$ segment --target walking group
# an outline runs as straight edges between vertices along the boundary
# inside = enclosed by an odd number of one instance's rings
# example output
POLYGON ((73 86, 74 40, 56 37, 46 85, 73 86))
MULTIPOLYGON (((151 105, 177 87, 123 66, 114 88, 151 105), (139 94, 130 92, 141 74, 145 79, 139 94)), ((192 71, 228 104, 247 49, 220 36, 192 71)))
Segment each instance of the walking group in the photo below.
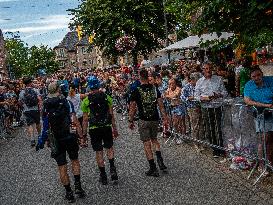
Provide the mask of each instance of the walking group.
MULTIPOLYGON (((19 95, 19 101, 22 106, 24 119, 26 123, 31 146, 36 147, 37 151, 47 146, 51 148, 51 157, 55 159, 58 167, 60 180, 66 191, 65 198, 70 202, 75 202, 75 195, 82 199, 86 194, 81 184, 81 174, 79 154, 80 148, 86 148, 90 144, 96 155, 96 160, 99 172, 99 182, 103 185, 109 184, 109 177, 115 185, 119 179, 117 169, 115 165, 115 151, 113 147, 114 141, 118 136, 116 113, 119 113, 119 109, 113 109, 121 102, 115 100, 122 92, 128 111, 128 126, 130 130, 138 127, 140 141, 143 143, 143 149, 150 168, 145 172, 146 176, 156 177, 160 176, 160 171, 167 172, 167 167, 164 163, 163 156, 158 138, 158 133, 162 128, 164 137, 170 137, 170 129, 180 136, 185 136, 190 134, 192 138, 199 140, 207 139, 213 147, 213 156, 218 157, 225 154, 219 147, 223 147, 223 140, 221 123, 223 99, 232 93, 220 74, 214 72, 212 63, 204 63, 202 68, 196 64, 182 64, 181 69, 174 74, 165 69, 159 70, 143 69, 127 72, 121 69, 119 73, 114 70, 105 72, 101 71, 89 71, 81 75, 76 74, 64 77, 62 73, 58 75, 53 75, 45 79, 45 92, 44 96, 36 86, 32 78, 26 77, 23 81, 25 85, 19 95), (69 178, 66 154, 70 158, 74 180, 74 189, 69 178), (108 159, 109 169, 105 168, 108 159), (106 152, 107 161, 103 158, 106 152)), ((262 76, 261 70, 257 67, 253 67, 249 73, 252 80, 245 84, 245 100, 246 104, 264 107, 270 107, 272 103, 271 80, 262 76), (259 85, 266 90, 265 94, 261 95, 257 92, 259 85), (265 82, 269 83, 268 87, 263 87, 265 82)), ((196 143, 195 147, 199 152, 204 148, 196 143)), ((176 144, 181 144, 183 138, 177 137, 176 144)))

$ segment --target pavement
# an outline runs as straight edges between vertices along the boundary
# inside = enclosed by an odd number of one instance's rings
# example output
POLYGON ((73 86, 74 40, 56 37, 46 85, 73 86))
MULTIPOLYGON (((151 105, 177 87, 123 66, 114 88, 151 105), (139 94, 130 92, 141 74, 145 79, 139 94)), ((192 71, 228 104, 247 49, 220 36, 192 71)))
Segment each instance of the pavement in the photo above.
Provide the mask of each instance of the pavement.
MULTIPOLYGON (((148 167, 148 163, 145 158, 143 148, 139 138, 137 130, 132 131, 127 128, 127 123, 120 115, 118 125, 120 134, 119 139, 115 140, 116 160, 116 164, 119 176, 119 181, 118 185, 110 184, 106 186, 99 184, 98 179, 99 174, 95 159, 95 155, 90 146, 80 150, 80 156, 82 171, 81 175, 83 187, 86 191, 87 195, 85 199, 77 199, 76 204, 119 205, 185 205, 189 204, 204 205, 222 204, 251 205, 261 204, 268 205, 273 204, 272 191, 272 187, 264 185, 263 181, 256 186, 252 186, 254 179, 248 180, 246 178, 247 174, 239 171, 233 171, 228 168, 228 164, 224 164, 220 163, 220 159, 214 160, 208 150, 203 154, 197 153, 191 144, 184 143, 180 145, 165 145, 163 139, 159 139, 162 143, 162 152, 165 162, 168 167, 168 173, 161 173, 159 178, 146 177, 144 173, 148 167)), ((0 140, 0 205, 16 205, 22 204, 27 205, 68 204, 64 199, 64 189, 59 182, 56 163, 50 156, 50 150, 46 148, 37 152, 31 148, 24 129, 19 129, 16 133, 15 138, 8 140, 0 140)), ((106 166, 109 174, 109 164, 107 161, 106 166)))

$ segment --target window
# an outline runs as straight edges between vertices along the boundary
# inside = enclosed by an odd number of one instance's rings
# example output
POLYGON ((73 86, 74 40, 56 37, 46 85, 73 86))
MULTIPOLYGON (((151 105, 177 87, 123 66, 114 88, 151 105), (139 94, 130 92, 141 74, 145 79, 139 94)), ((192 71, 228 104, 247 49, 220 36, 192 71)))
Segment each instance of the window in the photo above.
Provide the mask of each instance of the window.
POLYGON ((60 49, 60 57, 65 57, 64 49, 60 49))
POLYGON ((65 66, 65 62, 60 62, 60 65, 63 69, 65 66))
POLYGON ((82 54, 86 54, 86 48, 85 47, 81 47, 81 52, 82 54))

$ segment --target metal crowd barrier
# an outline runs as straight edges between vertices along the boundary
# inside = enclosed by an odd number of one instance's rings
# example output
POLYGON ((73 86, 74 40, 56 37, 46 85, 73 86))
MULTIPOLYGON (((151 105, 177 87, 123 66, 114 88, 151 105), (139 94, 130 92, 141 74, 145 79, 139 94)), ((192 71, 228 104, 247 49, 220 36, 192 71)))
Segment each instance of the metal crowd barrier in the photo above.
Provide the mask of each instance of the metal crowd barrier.
MULTIPOLYGON (((267 146, 266 142, 267 130, 265 129, 256 132, 255 128, 257 125, 256 121, 265 125, 267 122, 264 117, 264 112, 271 112, 273 115, 273 109, 266 109, 260 114, 256 108, 247 106, 243 103, 243 99, 239 98, 234 99, 227 99, 220 102, 213 102, 204 107, 204 104, 200 104, 202 116, 202 126, 204 130, 199 139, 193 138, 192 133, 192 129, 186 136, 179 133, 174 129, 172 120, 173 118, 172 111, 173 107, 167 100, 165 105, 167 108, 170 119, 170 126, 169 128, 171 135, 164 143, 171 145, 171 143, 178 139, 188 140, 198 144, 210 147, 215 150, 219 150, 223 151, 231 157, 236 157, 240 156, 248 160, 252 168, 248 177, 249 180, 260 164, 263 163, 263 169, 260 175, 256 179, 253 185, 255 185, 264 175, 269 168, 273 171, 273 168, 267 156, 267 146), (262 156, 259 156, 258 149, 259 151, 259 145, 262 145, 262 156), (254 115, 259 116, 254 119, 254 115)), ((273 116, 270 120, 273 128, 273 116)))

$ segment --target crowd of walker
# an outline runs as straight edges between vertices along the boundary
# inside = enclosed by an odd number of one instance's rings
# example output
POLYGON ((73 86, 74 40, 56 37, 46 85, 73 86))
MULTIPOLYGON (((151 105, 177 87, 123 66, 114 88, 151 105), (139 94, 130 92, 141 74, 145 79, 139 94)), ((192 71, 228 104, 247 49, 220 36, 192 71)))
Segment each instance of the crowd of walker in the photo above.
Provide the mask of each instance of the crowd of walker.
MULTIPOLYGON (((116 115, 127 115, 129 129, 138 128, 140 139, 144 146, 144 150, 149 166, 146 176, 158 177, 161 171, 166 173, 167 167, 164 163, 158 138, 161 135, 167 142, 171 139, 178 145, 184 143, 186 138, 194 139, 198 142, 206 141, 212 146, 212 156, 216 158, 227 156, 224 148, 222 131, 223 105, 224 100, 228 97, 243 97, 246 105, 256 107, 255 128, 257 133, 263 133, 263 137, 257 147, 257 152, 259 157, 258 170, 261 170, 263 175, 267 175, 270 170, 264 165, 271 165, 273 158, 272 136, 273 126, 273 118, 271 110, 273 106, 273 77, 265 77, 259 67, 246 60, 239 61, 232 65, 234 70, 227 71, 222 67, 217 67, 209 62, 201 64, 197 62, 181 60, 177 70, 172 71, 165 65, 146 68, 128 67, 105 69, 93 69, 66 73, 60 72, 51 75, 40 77, 26 77, 14 81, 7 79, 2 79, 0 89, 1 137, 11 133, 14 126, 26 126, 30 146, 39 150, 47 146, 51 149, 51 157, 56 160, 59 172, 60 180, 66 191, 65 198, 70 202, 75 202, 75 193, 80 199, 86 195, 81 185, 79 152, 79 148, 87 148, 90 143, 96 154, 96 160, 99 170, 99 182, 104 185, 109 184, 105 166, 104 149, 107 154, 111 181, 116 184, 118 180, 113 144, 118 135, 116 115), (67 165, 67 153, 71 162, 74 179, 74 189, 71 188, 67 165)), ((192 144, 197 152, 201 152, 207 147, 199 143, 192 144)))

